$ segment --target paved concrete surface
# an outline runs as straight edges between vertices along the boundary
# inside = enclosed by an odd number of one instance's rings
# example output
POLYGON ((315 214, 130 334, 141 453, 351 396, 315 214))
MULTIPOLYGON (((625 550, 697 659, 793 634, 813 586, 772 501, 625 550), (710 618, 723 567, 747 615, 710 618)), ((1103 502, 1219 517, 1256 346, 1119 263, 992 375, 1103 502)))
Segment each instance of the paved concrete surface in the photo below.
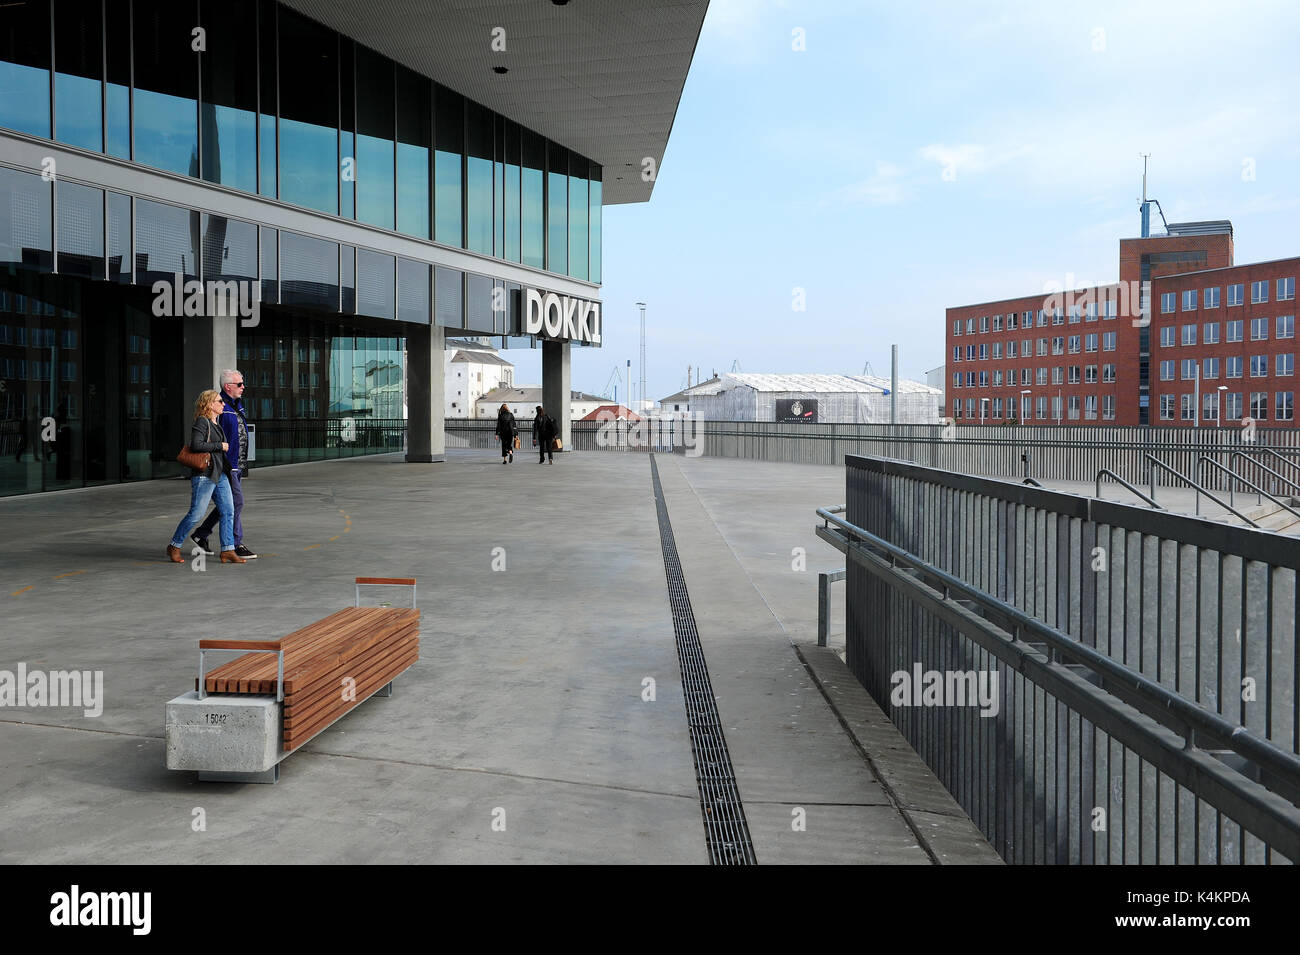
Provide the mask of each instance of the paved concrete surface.
MULTIPOLYGON (((0 669, 103 670, 106 702, 98 718, 70 708, 0 708, 0 862, 532 862, 705 863, 707 856, 646 455, 611 453, 564 454, 550 467, 527 460, 505 468, 491 452, 465 451, 438 465, 414 466, 386 456, 260 470, 247 483, 246 542, 264 556, 243 567, 208 562, 203 572, 165 562, 162 549, 188 501, 187 484, 172 480, 0 500, 6 545, 0 556, 0 669), (421 661, 397 683, 394 697, 369 701, 286 760, 276 786, 198 783, 194 774, 164 769, 164 703, 192 685, 200 636, 273 639, 350 603, 356 575, 420 578, 421 661), (641 699, 646 676, 656 680, 655 702, 641 699)), ((843 863, 997 862, 996 857, 831 652, 796 648, 816 633, 816 573, 843 560, 812 533, 814 507, 843 499, 842 469, 657 455, 666 499, 759 861, 843 863), (806 570, 791 566, 795 547, 806 548, 806 570), (796 808, 806 813, 806 831, 791 826, 796 808)))

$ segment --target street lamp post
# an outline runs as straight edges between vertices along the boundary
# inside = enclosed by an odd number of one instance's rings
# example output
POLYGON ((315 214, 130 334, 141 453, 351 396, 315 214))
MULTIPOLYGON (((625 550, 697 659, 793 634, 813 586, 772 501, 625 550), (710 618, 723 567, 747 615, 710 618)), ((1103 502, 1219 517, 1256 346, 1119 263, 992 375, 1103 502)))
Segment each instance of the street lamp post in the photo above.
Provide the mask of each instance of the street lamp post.
MULTIPOLYGON (((1031 389, 1023 389, 1020 391, 1021 399, 1021 418, 1020 422, 1023 427, 1024 424, 1025 413, 1026 407, 1026 401, 1025 397, 1031 394, 1031 389)), ((1028 450, 1022 451, 1022 461, 1024 465, 1024 477, 1029 479, 1030 462, 1030 458, 1028 450)))
POLYGON ((1200 376, 1200 362, 1196 359, 1192 359, 1195 363, 1194 388, 1194 415, 1193 419, 1194 423, 1194 428, 1199 429, 1199 422, 1201 413, 1200 408, 1199 382, 1200 376))
POLYGON ((646 302, 637 302, 640 312, 640 383, 639 391, 641 402, 645 403, 646 381, 646 331, 645 318, 646 302))
POLYGON ((1221 385, 1217 388, 1215 416, 1216 427, 1221 427, 1221 403, 1223 395, 1228 389, 1226 385, 1221 385))

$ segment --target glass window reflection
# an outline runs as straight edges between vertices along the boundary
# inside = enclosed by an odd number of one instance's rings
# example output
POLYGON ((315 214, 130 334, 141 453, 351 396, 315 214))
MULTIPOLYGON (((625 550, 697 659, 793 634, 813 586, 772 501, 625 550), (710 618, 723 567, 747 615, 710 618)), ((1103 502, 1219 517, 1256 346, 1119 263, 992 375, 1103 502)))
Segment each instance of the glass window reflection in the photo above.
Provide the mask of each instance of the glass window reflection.
POLYGON ((0 6, 0 91, 0 126, 48 139, 51 133, 50 84, 50 11, 48 0, 32 0, 25 3, 7 3, 0 6))
POLYGON ((568 182, 568 151, 557 144, 547 142, 548 169, 547 180, 547 270, 564 274, 567 270, 568 230, 567 220, 568 206, 567 190, 568 182))
POLYGON ((602 210, 602 167, 594 163, 591 166, 589 188, 590 195, 589 212, 589 280, 597 283, 601 282, 602 236, 601 232, 602 210))
POLYGON ((102 101, 103 52, 102 9, 100 0, 55 0, 54 15, 57 26, 55 33, 55 140, 89 150, 103 151, 102 101))
POLYGON ((392 62, 358 45, 355 49, 358 123, 356 176, 357 216, 359 220, 388 229, 394 228, 394 68, 392 62))
POLYGON ((338 41, 336 33, 283 8, 279 10, 278 45, 280 67, 279 166, 279 197, 285 201, 332 214, 338 213, 338 192, 335 162, 338 152, 338 41))
POLYGON ((462 169, 464 138, 464 98, 439 85, 435 94, 436 149, 435 158, 435 240, 462 248, 462 169))
POLYGON ((59 179, 56 186, 58 195, 58 270, 60 274, 102 279, 104 275, 104 227, 103 208, 104 194, 102 190, 64 181, 59 179))
POLYGON ((521 254, 523 264, 540 269, 545 267, 544 194, 545 139, 526 129, 521 129, 522 160, 521 181, 521 254))
POLYGON ((191 33, 198 18, 194 0, 135 0, 133 6, 135 87, 133 91, 135 161, 183 175, 198 177, 197 94, 197 55, 191 48, 191 33))
POLYGON ((493 253, 493 160, 494 138, 491 112, 473 102, 466 102, 468 136, 466 164, 466 247, 473 251, 489 254, 493 253))
POLYGON ((587 218, 589 210, 589 198, 586 176, 589 170, 589 164, 586 159, 570 153, 569 199, 568 206, 569 238, 569 274, 575 278, 587 279, 587 261, 589 245, 587 230, 587 218))
POLYGON ((223 0, 220 6, 205 3, 202 8, 207 50, 201 55, 203 100, 200 110, 203 179, 250 192, 256 192, 257 164, 256 140, 257 108, 257 74, 247 63, 247 38, 256 35, 256 0, 223 0))
POLYGON ((430 166, 432 103, 431 81, 399 65, 397 69, 397 231, 423 238, 429 238, 430 192, 431 171, 430 166))

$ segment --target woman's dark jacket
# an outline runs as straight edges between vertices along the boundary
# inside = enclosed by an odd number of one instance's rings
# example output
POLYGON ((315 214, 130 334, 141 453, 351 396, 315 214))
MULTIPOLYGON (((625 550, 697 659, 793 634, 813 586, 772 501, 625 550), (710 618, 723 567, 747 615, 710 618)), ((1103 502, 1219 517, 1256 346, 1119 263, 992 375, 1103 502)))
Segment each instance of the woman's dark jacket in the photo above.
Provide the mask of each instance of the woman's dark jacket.
POLYGON ((229 476, 231 469, 228 457, 222 450, 222 443, 226 438, 221 426, 204 416, 199 416, 193 423, 189 445, 190 449, 197 452, 210 452, 210 463, 206 472, 193 468, 189 469, 189 477, 193 477, 201 474, 216 483, 223 473, 229 476))
POLYGON ((508 438, 512 439, 518 432, 516 420, 513 414, 507 410, 503 412, 498 413, 497 423, 495 433, 497 437, 503 440, 508 438))

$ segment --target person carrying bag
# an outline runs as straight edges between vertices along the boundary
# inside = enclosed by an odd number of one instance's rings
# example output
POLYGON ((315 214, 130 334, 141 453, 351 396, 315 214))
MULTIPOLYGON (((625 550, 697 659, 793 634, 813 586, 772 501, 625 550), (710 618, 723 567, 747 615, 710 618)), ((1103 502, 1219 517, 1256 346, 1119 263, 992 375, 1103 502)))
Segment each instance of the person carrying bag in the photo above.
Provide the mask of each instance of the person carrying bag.
POLYGON ((558 429, 554 420, 544 410, 542 406, 536 406, 536 415, 533 422, 532 430, 533 444, 539 451, 539 464, 546 463, 549 456, 549 464, 554 464, 554 450, 560 450, 562 446, 558 434, 558 429))
POLYGON ((183 517, 166 549, 167 555, 172 562, 184 563, 185 559, 180 549, 190 531, 204 514, 210 500, 215 498, 220 517, 221 563, 246 563, 246 559, 236 555, 233 530, 234 508, 229 476, 231 467, 225 452, 228 448, 223 431, 215 422, 224 404, 219 392, 208 390, 201 393, 195 403, 195 415, 188 445, 182 448, 177 459, 190 470, 191 500, 189 512, 183 517))

